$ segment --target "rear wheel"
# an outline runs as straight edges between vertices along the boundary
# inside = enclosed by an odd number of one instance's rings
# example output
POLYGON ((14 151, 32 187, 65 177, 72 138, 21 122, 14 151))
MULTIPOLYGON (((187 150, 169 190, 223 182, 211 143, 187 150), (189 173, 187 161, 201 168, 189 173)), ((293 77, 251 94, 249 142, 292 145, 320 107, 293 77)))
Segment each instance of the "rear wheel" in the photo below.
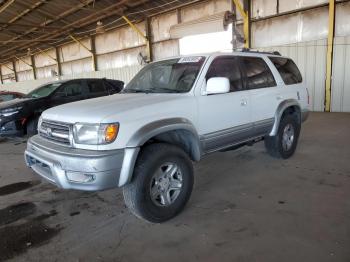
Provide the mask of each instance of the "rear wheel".
POLYGON ((300 132, 300 124, 296 117, 292 114, 288 114, 283 117, 280 122, 277 134, 276 136, 269 136, 265 137, 265 146, 269 154, 274 157, 286 159, 290 157, 294 154, 297 144, 300 132))
POLYGON ((153 144, 145 147, 141 152, 135 166, 132 182, 123 187, 124 200, 129 209, 138 217, 153 223, 158 223, 166 221, 174 217, 182 211, 188 201, 192 191, 193 185, 193 169, 191 161, 186 153, 181 149, 173 145, 163 144, 153 144))

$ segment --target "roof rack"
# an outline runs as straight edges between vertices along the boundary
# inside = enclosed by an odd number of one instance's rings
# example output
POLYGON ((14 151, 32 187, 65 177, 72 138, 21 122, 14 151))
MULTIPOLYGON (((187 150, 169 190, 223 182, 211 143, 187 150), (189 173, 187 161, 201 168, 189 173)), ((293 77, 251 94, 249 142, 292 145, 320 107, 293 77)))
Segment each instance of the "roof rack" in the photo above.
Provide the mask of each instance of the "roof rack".
POLYGON ((268 52, 266 51, 259 51, 255 49, 246 48, 242 48, 240 49, 236 49, 236 51, 245 52, 254 53, 265 54, 276 55, 281 56, 281 53, 277 51, 268 52))

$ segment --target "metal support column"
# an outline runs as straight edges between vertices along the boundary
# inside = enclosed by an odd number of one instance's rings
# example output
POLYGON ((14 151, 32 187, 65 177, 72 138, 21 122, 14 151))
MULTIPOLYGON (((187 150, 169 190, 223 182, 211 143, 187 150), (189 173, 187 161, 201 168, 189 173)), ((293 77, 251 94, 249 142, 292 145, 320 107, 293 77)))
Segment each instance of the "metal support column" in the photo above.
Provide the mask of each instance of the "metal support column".
POLYGON ((96 49, 95 41, 95 37, 93 34, 90 39, 91 43, 91 50, 92 58, 93 70, 96 71, 98 70, 97 62, 96 49))
POLYGON ((16 83, 17 81, 18 83, 18 78, 16 69, 15 60, 14 58, 12 61, 13 70, 16 83))
POLYGON ((33 74, 34 81, 35 80, 37 79, 37 75, 35 63, 35 59, 34 55, 31 55, 31 62, 33 74))
POLYGON ((334 37, 335 17, 335 0, 329 0, 329 13, 328 34, 327 47, 326 68, 326 82, 325 89, 326 87, 325 94, 325 111, 330 113, 331 109, 331 96, 332 74, 333 52, 334 37))
POLYGON ((62 76, 62 70, 60 58, 59 49, 58 47, 55 47, 56 59, 55 59, 57 63, 57 68, 58 72, 57 73, 59 77, 62 76))
MULTIPOLYGON (((147 50, 147 55, 148 61, 149 63, 152 59, 151 41, 150 37, 149 36, 145 36, 141 30, 126 17, 127 16, 122 16, 123 19, 129 24, 131 28, 143 38, 146 42, 147 50)), ((145 26, 147 27, 147 25, 145 26)), ((146 29, 147 32, 147 28, 146 29)))
POLYGON ((153 60, 153 56, 152 41, 152 37, 150 19, 148 18, 145 19, 146 31, 146 37, 147 39, 146 46, 148 57, 149 62, 152 62, 153 60))
MULTIPOLYGON (((72 35, 70 33, 70 38, 85 49, 91 54, 92 60, 92 70, 95 71, 96 71, 96 67, 95 58, 94 59, 95 55, 94 52, 78 39, 72 35)), ((93 43, 91 41, 91 47, 93 43)))
POLYGON ((2 71, 1 64, 0 66, 0 83, 3 84, 3 80, 2 71))
POLYGON ((243 0, 244 4, 244 6, 243 7, 240 1, 241 0, 232 0, 238 10, 243 18, 243 22, 244 42, 244 47, 246 48, 250 48, 251 44, 250 33, 250 0, 243 0))

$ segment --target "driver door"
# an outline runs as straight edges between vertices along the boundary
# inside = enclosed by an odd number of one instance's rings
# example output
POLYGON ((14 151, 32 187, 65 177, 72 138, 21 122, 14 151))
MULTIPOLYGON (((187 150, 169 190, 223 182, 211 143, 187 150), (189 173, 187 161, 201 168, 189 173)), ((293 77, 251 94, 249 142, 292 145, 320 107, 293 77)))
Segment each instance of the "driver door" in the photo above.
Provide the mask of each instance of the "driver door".
POLYGON ((204 152, 207 153, 230 147, 243 141, 249 137, 252 131, 251 114, 250 95, 249 91, 245 89, 242 79, 242 74, 239 60, 234 56, 219 56, 213 60, 208 70, 205 81, 213 77, 225 77, 229 79, 230 83, 230 93, 203 95, 198 98, 199 112, 199 122, 201 138, 204 152))

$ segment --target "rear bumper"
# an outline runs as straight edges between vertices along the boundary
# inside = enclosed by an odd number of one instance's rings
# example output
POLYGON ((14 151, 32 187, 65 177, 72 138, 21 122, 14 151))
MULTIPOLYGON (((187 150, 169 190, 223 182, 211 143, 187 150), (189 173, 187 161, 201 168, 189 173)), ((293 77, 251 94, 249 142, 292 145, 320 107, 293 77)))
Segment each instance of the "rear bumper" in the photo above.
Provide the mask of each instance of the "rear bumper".
POLYGON ((125 150, 99 151, 86 150, 76 149, 58 145, 47 141, 37 135, 29 139, 25 153, 25 159, 27 166, 49 182, 54 184, 61 188, 68 189, 73 189, 89 191, 94 191, 117 187, 120 183, 120 175, 124 160, 125 150))

